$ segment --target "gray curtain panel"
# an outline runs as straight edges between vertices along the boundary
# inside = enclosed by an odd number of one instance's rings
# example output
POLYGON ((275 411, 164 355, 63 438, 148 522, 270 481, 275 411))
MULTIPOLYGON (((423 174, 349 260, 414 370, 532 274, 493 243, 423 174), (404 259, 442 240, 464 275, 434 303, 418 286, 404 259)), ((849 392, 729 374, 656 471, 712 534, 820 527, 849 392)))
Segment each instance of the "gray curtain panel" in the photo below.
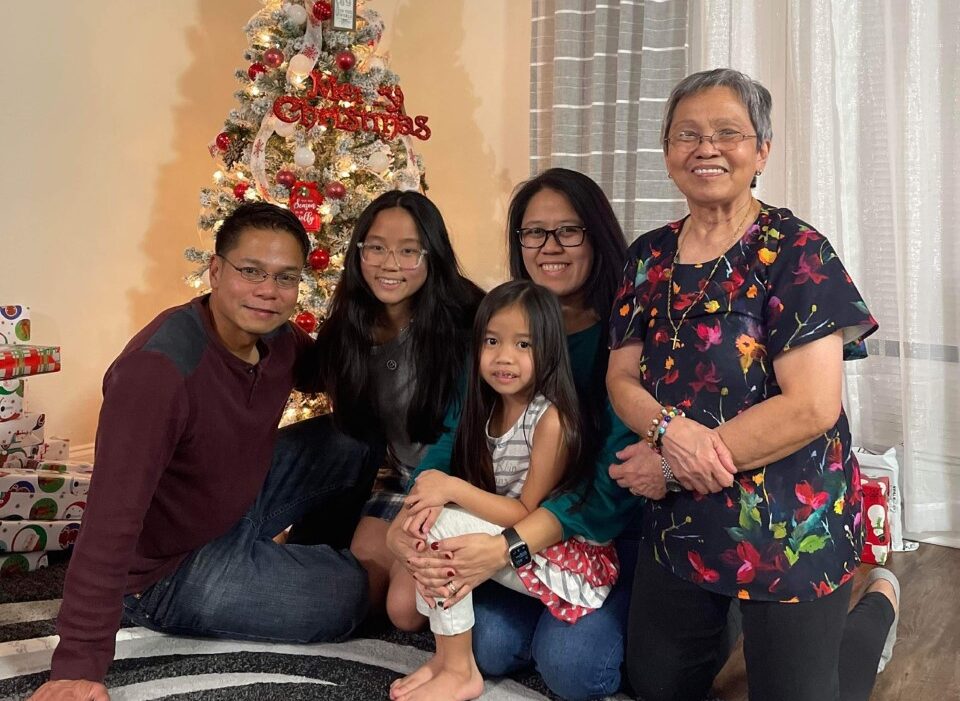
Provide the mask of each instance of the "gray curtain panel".
POLYGON ((685 213, 685 202, 666 175, 659 134, 663 108, 672 86, 687 74, 687 0, 532 0, 531 85, 531 175, 554 166, 576 169, 593 177, 607 193, 621 222, 628 241, 685 213))

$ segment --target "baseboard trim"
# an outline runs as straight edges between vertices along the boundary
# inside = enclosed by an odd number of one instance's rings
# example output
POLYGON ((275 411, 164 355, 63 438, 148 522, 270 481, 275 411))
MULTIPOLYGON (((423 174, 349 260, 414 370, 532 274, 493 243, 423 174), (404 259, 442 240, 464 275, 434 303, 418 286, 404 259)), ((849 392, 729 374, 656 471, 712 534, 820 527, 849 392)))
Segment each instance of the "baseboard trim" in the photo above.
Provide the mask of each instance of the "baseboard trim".
POLYGON ((87 443, 78 445, 70 444, 69 458, 71 461, 86 462, 92 462, 94 458, 94 443, 87 443))

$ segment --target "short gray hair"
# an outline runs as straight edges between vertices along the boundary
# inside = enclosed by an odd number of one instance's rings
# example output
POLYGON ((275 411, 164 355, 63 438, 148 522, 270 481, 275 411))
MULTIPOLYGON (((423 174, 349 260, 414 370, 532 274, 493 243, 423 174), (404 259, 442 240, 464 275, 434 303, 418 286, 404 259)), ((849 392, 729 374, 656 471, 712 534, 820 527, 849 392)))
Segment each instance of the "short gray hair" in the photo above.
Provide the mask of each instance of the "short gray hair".
POLYGON ((676 107, 682 99, 713 87, 727 87, 734 91, 747 111, 756 135, 758 150, 767 141, 772 140, 773 134, 771 120, 772 99, 769 91, 761 84, 740 71, 728 68, 719 68, 689 75, 679 82, 673 89, 668 99, 664 115, 661 138, 665 153, 668 145, 667 139, 676 107))

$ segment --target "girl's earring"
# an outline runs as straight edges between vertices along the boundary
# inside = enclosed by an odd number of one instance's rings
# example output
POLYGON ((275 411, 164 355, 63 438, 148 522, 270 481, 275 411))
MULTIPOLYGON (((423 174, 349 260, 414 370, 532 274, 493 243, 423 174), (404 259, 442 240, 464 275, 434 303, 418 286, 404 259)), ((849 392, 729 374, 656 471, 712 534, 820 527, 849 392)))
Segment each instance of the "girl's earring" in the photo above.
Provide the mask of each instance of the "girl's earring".
POLYGON ((758 170, 756 170, 750 185, 751 188, 756 188, 757 186, 758 181, 758 177, 762 175, 762 171, 758 170))

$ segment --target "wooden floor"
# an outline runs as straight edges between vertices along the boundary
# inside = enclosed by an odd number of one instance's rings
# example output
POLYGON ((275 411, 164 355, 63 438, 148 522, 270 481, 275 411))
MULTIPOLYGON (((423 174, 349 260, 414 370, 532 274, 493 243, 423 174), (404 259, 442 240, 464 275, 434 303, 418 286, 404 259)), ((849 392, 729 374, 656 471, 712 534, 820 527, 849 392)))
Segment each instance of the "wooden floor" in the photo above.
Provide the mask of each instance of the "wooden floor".
MULTIPOLYGON (((891 661, 879 677, 870 701, 943 701, 960 699, 960 550, 922 543, 919 550, 911 553, 895 553, 889 567, 899 578, 902 588, 902 603, 898 628, 898 641, 891 661)), ((714 690, 718 698, 724 701, 747 701, 746 680, 742 651, 739 647, 718 676, 714 690)), ((856 578, 854 600, 858 598, 863 586, 862 572, 869 568, 865 565, 856 578)))

